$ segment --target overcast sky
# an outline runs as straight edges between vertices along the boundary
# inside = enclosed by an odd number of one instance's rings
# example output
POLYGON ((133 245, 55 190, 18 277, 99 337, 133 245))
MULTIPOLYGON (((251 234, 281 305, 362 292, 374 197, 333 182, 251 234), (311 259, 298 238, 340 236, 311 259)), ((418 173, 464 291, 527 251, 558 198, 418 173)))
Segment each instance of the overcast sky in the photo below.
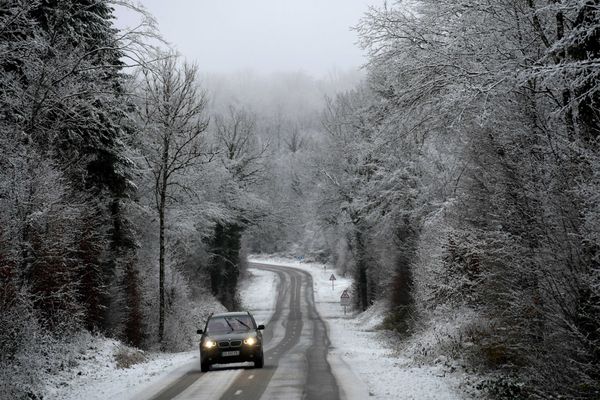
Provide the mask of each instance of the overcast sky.
MULTIPOLYGON (((265 73, 300 70, 319 76, 326 74, 335 68, 344 69, 358 67, 364 63, 363 52, 356 44, 357 35, 349 28, 357 23, 369 5, 380 5, 384 0, 159 0, 141 0, 141 2, 156 18, 164 38, 172 44, 188 59, 197 61, 202 71, 226 73, 249 69, 265 73)), ((136 21, 131 13, 117 9, 118 26, 132 26, 136 21)))

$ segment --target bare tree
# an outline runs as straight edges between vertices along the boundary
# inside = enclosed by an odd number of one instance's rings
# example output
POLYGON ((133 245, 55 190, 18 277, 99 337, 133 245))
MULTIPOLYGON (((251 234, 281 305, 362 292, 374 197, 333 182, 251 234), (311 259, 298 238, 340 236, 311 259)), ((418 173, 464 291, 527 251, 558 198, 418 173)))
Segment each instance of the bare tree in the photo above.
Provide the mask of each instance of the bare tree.
POLYGON ((143 77, 142 100, 140 115, 146 142, 144 146, 144 157, 153 177, 153 186, 155 207, 159 220, 159 340, 162 344, 164 333, 165 309, 165 258, 166 240, 165 236, 166 212, 170 203, 176 200, 177 193, 187 193, 191 191, 182 178, 193 168, 207 161, 210 153, 203 146, 203 134, 208 126, 208 119, 205 115, 207 100, 206 93, 199 88, 197 82, 197 66, 185 63, 181 66, 176 56, 170 53, 168 57, 162 57, 150 68, 143 68, 142 73, 143 77))
POLYGON ((268 148, 268 143, 259 144, 256 129, 256 116, 245 110, 230 106, 226 117, 218 114, 215 118, 215 123, 217 139, 224 155, 223 159, 226 163, 226 167, 238 183, 253 183, 260 174, 263 168, 260 162, 268 148))
POLYGON ((291 131, 288 138, 284 140, 287 148, 290 153, 296 153, 302 149, 305 145, 305 141, 300 130, 299 126, 294 126, 291 131))

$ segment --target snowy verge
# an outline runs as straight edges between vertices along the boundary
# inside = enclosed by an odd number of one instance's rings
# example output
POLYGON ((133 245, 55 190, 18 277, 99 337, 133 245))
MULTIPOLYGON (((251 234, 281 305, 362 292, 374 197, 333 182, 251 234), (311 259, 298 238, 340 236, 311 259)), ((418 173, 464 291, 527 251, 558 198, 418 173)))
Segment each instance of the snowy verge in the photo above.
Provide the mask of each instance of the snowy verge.
POLYGON ((257 324, 263 324, 267 325, 273 315, 277 298, 277 285, 278 279, 275 273, 267 271, 255 269, 250 269, 246 272, 247 276, 240 284, 239 292, 242 303, 243 309, 247 310, 252 313, 255 318, 257 324))
POLYGON ((195 330, 211 312, 218 312, 224 310, 223 306, 210 296, 203 298, 190 313, 190 322, 183 327, 186 331, 179 335, 187 341, 182 346, 191 350, 177 353, 147 352, 127 346, 118 340, 82 333, 75 342, 76 346, 67 354, 68 358, 59 371, 49 372, 44 380, 44 399, 61 400, 74 400, 78 399, 97 400, 110 398, 111 400, 146 399, 157 393, 191 371, 199 370, 199 355, 193 340, 195 330))
MULTIPOLYGON (((127 346, 116 340, 85 334, 80 338, 79 348, 69 362, 69 367, 47 378, 43 397, 52 400, 75 400, 79 399, 94 400, 106 399, 117 400, 133 399, 138 400, 150 398, 190 371, 199 370, 198 350, 179 353, 144 352, 127 346), (128 368, 120 368, 117 359, 125 354, 126 359, 130 353, 135 360, 128 368)), ((277 280, 276 274, 267 271, 253 270, 249 277, 243 281, 240 290, 240 296, 244 305, 249 305, 248 309, 255 315, 258 323, 265 323, 271 318, 275 304, 277 280)), ((217 303, 209 307, 220 307, 217 303)), ((214 310, 221 311, 221 307, 214 310)))
POLYGON ((430 365, 418 365, 410 356, 401 354, 397 338, 388 332, 376 330, 384 319, 385 304, 379 302, 364 313, 351 312, 345 315, 340 303, 340 297, 344 289, 350 289, 352 282, 350 278, 337 275, 330 267, 322 264, 308 263, 287 259, 264 256, 251 256, 248 261, 252 262, 297 268, 312 274, 316 305, 319 313, 328 326, 331 349, 328 358, 333 371, 346 399, 363 399, 367 397, 385 400, 406 400, 410 399, 429 400, 456 400, 468 397, 459 388, 462 382, 461 376, 449 374, 442 368, 430 365), (332 272, 336 277, 333 288, 330 279, 332 272))
POLYGON ((117 340, 90 336, 84 339, 88 342, 72 360, 72 367, 52 376, 47 379, 44 398, 57 400, 84 399, 90 400, 110 398, 114 400, 127 399, 136 393, 140 388, 153 380, 161 378, 177 367, 192 360, 196 354, 191 352, 170 354, 164 353, 147 353, 125 346, 117 340), (141 361, 127 368, 119 368, 117 356, 125 352, 138 355, 141 361))

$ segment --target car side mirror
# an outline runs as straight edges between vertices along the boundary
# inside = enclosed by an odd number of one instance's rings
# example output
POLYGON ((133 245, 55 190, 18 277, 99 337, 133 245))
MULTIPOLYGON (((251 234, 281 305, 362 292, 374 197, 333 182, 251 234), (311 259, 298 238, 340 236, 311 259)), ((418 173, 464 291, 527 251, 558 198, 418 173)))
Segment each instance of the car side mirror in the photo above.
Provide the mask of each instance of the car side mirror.
POLYGON ((259 326, 258 324, 257 330, 264 330, 265 328, 266 327, 262 324, 260 324, 259 326))
POLYGON ((197 332, 197 334, 201 334, 200 335, 204 333, 205 332, 201 329, 198 329, 197 332))

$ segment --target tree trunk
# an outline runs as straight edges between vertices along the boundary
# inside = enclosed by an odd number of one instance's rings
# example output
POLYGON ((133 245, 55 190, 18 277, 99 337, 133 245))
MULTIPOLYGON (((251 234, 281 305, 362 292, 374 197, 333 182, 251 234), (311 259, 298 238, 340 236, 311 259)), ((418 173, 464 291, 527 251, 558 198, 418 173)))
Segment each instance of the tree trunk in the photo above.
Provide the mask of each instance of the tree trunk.
POLYGON ((142 345, 144 333, 142 308, 141 299, 139 276, 134 260, 129 260, 126 265, 125 273, 123 279, 123 285, 127 299, 126 302, 126 317, 124 329, 124 338, 128 344, 140 348, 142 345))
POLYGON ((165 290, 164 286, 165 280, 165 214, 168 178, 167 172, 169 157, 169 136, 165 135, 162 160, 163 171, 160 177, 158 209, 159 213, 159 343, 163 344, 164 334, 165 310, 165 290))
POLYGON ((165 191, 163 187, 161 191, 161 199, 159 209, 159 342, 163 343, 164 331, 165 309, 165 295, 164 291, 165 271, 165 220, 164 216, 165 208, 165 191))
POLYGON ((365 254, 364 241, 362 233, 359 229, 355 229, 356 251, 356 281, 358 293, 359 306, 363 311, 367 309, 368 305, 368 293, 367 270, 367 266, 365 258, 365 254))

